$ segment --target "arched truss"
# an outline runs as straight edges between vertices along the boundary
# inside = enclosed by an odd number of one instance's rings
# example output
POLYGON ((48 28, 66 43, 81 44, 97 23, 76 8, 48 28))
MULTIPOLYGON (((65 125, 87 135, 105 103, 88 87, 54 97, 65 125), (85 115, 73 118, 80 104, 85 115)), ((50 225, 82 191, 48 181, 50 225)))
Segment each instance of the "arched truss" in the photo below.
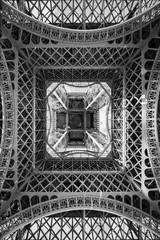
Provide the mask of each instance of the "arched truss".
POLYGON ((155 177, 160 188, 160 155, 159 140, 157 124, 158 105, 160 90, 160 47, 155 57, 155 61, 153 67, 152 74, 151 74, 149 83, 147 101, 147 123, 146 121, 147 129, 148 144, 149 150, 149 155, 155 177))
POLYGON ((135 222, 144 227, 146 227, 157 236, 160 236, 160 223, 154 218, 147 214, 143 213, 137 209, 133 207, 126 204, 121 203, 112 199, 108 199, 88 196, 89 197, 71 197, 53 200, 51 201, 42 203, 31 207, 14 215, 14 217, 9 218, 4 221, 1 226, 1 235, 4 239, 8 235, 13 233, 14 231, 19 229, 32 222, 39 218, 60 213, 67 211, 82 210, 90 210, 106 212, 115 214, 122 217, 126 218, 131 221, 135 222))
POLYGON ((45 239, 50 240, 54 238, 59 239, 73 239, 78 240, 83 239, 104 240, 108 238, 110 239, 125 240, 131 240, 139 238, 149 240, 155 240, 158 236, 141 226, 127 219, 112 214, 99 211, 83 210, 77 210, 72 212, 75 216, 71 218, 71 212, 59 213, 58 216, 50 216, 39 219, 34 222, 27 225, 22 229, 15 232, 8 237, 5 238, 5 240, 12 240, 16 237, 23 238, 30 240, 37 239, 41 240, 45 239))
POLYGON ((43 23, 26 15, 18 10, 12 7, 5 3, 3 3, 2 8, 2 12, 4 19, 2 24, 5 28, 9 29, 14 32, 16 30, 19 35, 17 38, 19 38, 21 34, 20 29, 11 29, 10 22, 8 25, 8 21, 14 23, 17 27, 20 26, 20 28, 42 37, 45 37, 56 41, 84 43, 85 42, 100 42, 107 41, 119 38, 123 38, 126 35, 130 34, 135 31, 142 29, 146 30, 145 28, 151 20, 156 18, 158 15, 160 7, 160 3, 158 3, 145 12, 127 21, 116 26, 112 26, 108 28, 94 30, 86 31, 81 30, 65 29, 43 23))
MULTIPOLYGON (((32 69, 29 67, 31 66, 30 63, 24 63, 23 56, 24 58, 23 54, 22 57, 20 52, 19 54, 22 62, 18 63, 20 64, 20 71, 26 70, 27 68, 28 74, 32 75, 32 69)), ((31 50, 31 54, 29 54, 29 51, 27 56, 28 58, 30 57, 35 65, 41 66, 42 64, 40 63, 45 61, 44 60, 42 61, 38 61, 34 59, 34 54, 38 55, 38 51, 35 48, 31 50)), ((137 79, 136 81, 135 79, 135 84, 134 84, 137 89, 137 96, 140 92, 140 90, 141 86, 137 87, 136 86, 139 81, 138 75, 136 75, 137 79)), ((120 84, 115 91, 115 96, 118 98, 119 92, 122 86, 120 84)), ((128 70, 128 80, 127 78, 128 85, 131 84, 132 79, 131 81, 129 78, 130 70, 128 70)), ((138 182, 140 179, 139 172, 138 168, 140 168, 140 166, 137 166, 137 170, 138 182)), ((139 66, 140 66, 140 57, 138 57, 136 61, 135 59, 135 64, 137 64, 138 62, 139 66)), ((33 172, 32 171, 32 168, 30 165, 30 170, 28 169, 25 170, 29 172, 33 172)), ((81 54, 81 57, 83 57, 83 54, 81 53, 81 49, 77 51, 79 52, 77 53, 81 54)), ((114 63, 114 65, 118 64, 116 58, 114 63)), ((44 50, 44 54, 48 54, 45 49, 44 50)), ((115 106, 118 105, 118 101, 117 99, 117 103, 115 103, 115 106)), ((133 50, 133 54, 132 51, 130 56, 135 53, 133 50)), ((70 62, 68 59, 67 64, 70 64, 70 62)), ((23 116, 23 113, 20 113, 21 117, 23 116)), ((115 82, 115 86, 117 86, 117 82, 115 82)), ((65 72, 64 71, 65 77, 67 72, 65 72)), ((109 51, 109 56, 111 56, 111 54, 109 51)), ((68 49, 67 48, 67 53, 69 53, 68 49)), ((12 38, 13 36, 12 32, 11 32, 12 38)), ((51 74, 52 76, 52 71, 54 70, 51 70, 51 74)), ((27 80, 31 81, 33 80, 29 79, 27 80)), ((131 174, 132 176, 131 170, 129 171, 131 174)), ((116 52, 117 49, 113 50, 116 52)), ((129 101, 130 99, 128 98, 127 100, 129 101)), ((139 70, 140 72, 140 67, 139 68, 138 72, 139 70)), ((28 84, 32 84, 31 82, 28 84)), ((106 59, 102 60, 105 61, 105 60, 106 59)), ((79 64, 81 63, 79 62, 78 62, 79 64)), ((137 100, 140 101, 140 100, 141 99, 137 100)), ((26 87, 26 89, 25 92, 27 89, 26 87)), ((116 138, 118 137, 117 135, 116 138)), ((138 147, 138 142, 137 145, 138 147)), ((47 72, 46 74, 48 74, 47 72)), ((42 87, 41 85, 40 87, 42 87)), ((119 144, 118 142, 117 144, 119 144)), ((31 165, 31 161, 30 164, 31 165)), ((58 54, 58 51, 57 52, 58 54)), ((137 52, 136 53, 137 55, 137 52)), ((120 59, 119 60, 120 62, 120 59)), ((48 62, 49 64, 49 61, 48 62)), ((124 63, 125 65, 125 62, 124 63)), ((94 75, 94 72, 93 73, 94 75)), ((138 103, 137 104, 138 106, 138 103)), ((137 110, 138 112, 138 109, 137 110)))
POLYGON ((13 122, 14 116, 14 106, 12 89, 11 80, 8 72, 8 68, 6 62, 3 52, 1 50, 0 61, 1 83, 2 94, 3 108, 4 117, 3 118, 2 137, 1 144, 2 144, 2 148, 0 166, 0 187, 2 187, 5 177, 10 157, 11 157, 12 147, 13 142, 14 126, 13 122))
POLYGON ((65 28, 69 27, 75 29, 90 29, 101 28, 114 25, 123 21, 125 21, 142 12, 147 8, 150 8, 154 3, 155 5, 155 0, 151 0, 139 1, 138 0, 132 1, 127 1, 123 0, 119 2, 115 0, 107 1, 100 0, 96 1, 95 0, 85 1, 79 1, 75 0, 71 1, 64 1, 62 2, 59 0, 55 3, 49 0, 43 2, 39 0, 35 2, 31 0, 27 1, 24 1, 24 5, 22 8, 23 0, 21 5, 17 6, 21 10, 40 21, 65 28))

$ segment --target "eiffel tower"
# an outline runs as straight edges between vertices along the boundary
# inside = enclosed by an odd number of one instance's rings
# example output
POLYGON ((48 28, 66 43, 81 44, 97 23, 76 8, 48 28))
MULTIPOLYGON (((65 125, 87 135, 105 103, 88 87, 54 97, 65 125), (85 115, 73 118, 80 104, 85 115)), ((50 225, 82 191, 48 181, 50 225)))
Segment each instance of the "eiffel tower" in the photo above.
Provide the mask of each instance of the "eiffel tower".
POLYGON ((160 85, 160 1, 155 0, 2 0, 0 8, 1 14, 1 22, 0 41, 1 45, 0 64, 1 77, 0 86, 1 93, 0 104, 0 177, 1 192, 0 223, 0 239, 6 240, 160 240, 160 234, 160 85))

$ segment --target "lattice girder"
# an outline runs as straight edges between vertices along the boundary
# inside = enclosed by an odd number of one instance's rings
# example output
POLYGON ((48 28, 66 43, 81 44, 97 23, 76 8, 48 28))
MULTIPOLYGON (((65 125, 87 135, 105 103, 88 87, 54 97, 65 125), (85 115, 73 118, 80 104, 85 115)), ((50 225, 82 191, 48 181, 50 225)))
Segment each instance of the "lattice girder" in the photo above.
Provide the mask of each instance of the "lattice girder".
POLYGON ((119 240, 125 239, 127 240, 134 239, 136 240, 138 236, 147 240, 151 240, 156 239, 156 236, 147 230, 140 226, 120 217, 112 216, 99 213, 97 217, 97 214, 94 218, 89 216, 88 211, 77 211, 76 217, 70 217, 65 213, 60 216, 56 216, 56 219, 46 217, 45 219, 41 219, 31 224, 29 224, 22 229, 12 234, 7 240, 12 240, 16 237, 22 238, 22 236, 28 239, 33 239, 33 236, 37 237, 38 235, 39 239, 49 239, 61 237, 63 238, 70 239, 71 235, 72 230, 72 238, 77 239, 83 239, 79 237, 93 239, 106 239, 107 236, 110 239, 114 239, 115 237, 119 240), (67 233, 62 229, 67 228, 67 233), (82 218, 82 214, 87 217, 82 218), (57 229, 54 231, 51 229, 57 229))
POLYGON ((56 26, 60 26, 64 28, 83 29, 88 29, 103 28, 107 26, 111 26, 122 22, 127 20, 153 6, 157 2, 154 0, 150 0, 152 1, 146 0, 141 2, 137 0, 133 2, 131 0, 126 2, 125 0, 120 1, 114 0, 106 2, 102 0, 78 1, 79 0, 59 1, 54 2, 50 0, 45 1, 37 0, 39 1, 28 0, 21 3, 15 4, 15 1, 7 0, 11 4, 22 11, 36 19, 45 23, 48 23, 56 26))
MULTIPOLYGON (((7 169, 9 164, 9 160, 11 156, 12 151, 14 124, 13 126, 14 111, 14 107, 12 89, 11 80, 8 71, 7 63, 4 55, 2 51, 1 54, 0 62, 1 78, 1 83, 2 95, 3 103, 2 101, 3 107, 3 113, 5 116, 5 122, 4 124, 4 119, 2 116, 2 130, 1 135, 2 133, 1 141, 2 145, 1 146, 1 153, 0 172, 0 186, 2 187, 3 184, 7 173, 7 169)), ((13 182, 10 184, 13 185, 13 182)))
POLYGON ((107 41, 116 40, 115 42, 120 43, 122 42, 128 44, 131 42, 134 44, 140 43, 141 39, 145 39, 149 36, 150 30, 158 23, 154 20, 158 19, 159 3, 140 15, 132 19, 125 22, 112 27, 106 28, 102 30, 100 29, 87 31, 66 29, 52 26, 54 25, 43 24, 42 22, 38 21, 19 11, 4 3, 2 5, 2 11, 4 20, 2 22, 2 26, 7 29, 12 33, 12 38, 17 41, 21 39, 24 44, 28 45, 31 41, 36 44, 39 44, 41 36, 43 43, 47 44, 50 42, 53 44, 57 44, 59 40, 63 42, 68 42, 68 41, 76 43, 77 42, 82 44, 86 42, 90 43, 101 42, 107 41), (149 27, 151 23, 151 28, 149 27))
POLYGON ((28 224, 34 220, 40 219, 38 218, 59 213, 62 213, 66 211, 83 210, 91 210, 110 213, 115 214, 119 216, 124 217, 130 221, 132 221, 144 227, 147 227, 154 234, 158 236, 160 231, 159 221, 149 215, 143 213, 136 208, 132 207, 127 204, 119 203, 121 202, 115 200, 96 197, 73 197, 67 198, 63 198, 58 200, 54 200, 40 204, 34 206, 18 213, 15 216, 8 219, 2 225, 1 229, 1 233, 4 233, 3 238, 4 238, 8 228, 10 229, 10 233, 13 233, 17 228, 17 230, 28 224))

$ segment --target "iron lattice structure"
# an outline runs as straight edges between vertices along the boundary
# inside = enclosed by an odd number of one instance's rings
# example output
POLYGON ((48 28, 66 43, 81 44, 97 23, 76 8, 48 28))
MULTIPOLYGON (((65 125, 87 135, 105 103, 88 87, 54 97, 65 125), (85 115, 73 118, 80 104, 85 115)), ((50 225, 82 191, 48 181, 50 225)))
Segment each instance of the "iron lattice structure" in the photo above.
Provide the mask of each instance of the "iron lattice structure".
POLYGON ((1 141, 0 154, 1 212, 1 239, 9 240, 24 239, 58 239, 94 240, 107 239, 125 240, 134 239, 152 240, 160 239, 160 150, 159 146, 160 136, 160 2, 156 0, 112 0, 108 1, 100 0, 63 0, 59 1, 45 0, 9 0, 2 1, 1 10, 2 19, 0 68, 1 72, 1 100, 0 117, 1 141), (67 140, 64 130, 57 130, 56 115, 69 112, 65 109, 68 93, 64 93, 64 86, 70 86, 79 97, 81 89, 87 88, 89 92, 85 96, 84 101, 88 102, 88 108, 92 113, 96 123, 89 132, 90 140, 81 151, 75 147, 68 154, 67 140), (107 122, 110 126, 109 133, 110 139, 107 145, 99 131, 98 108, 106 104, 106 98, 110 99, 110 109, 106 116, 107 122), (50 124, 55 138, 54 143, 47 140, 46 133, 50 124), (107 98, 95 89, 94 85, 101 86, 101 92, 106 92, 107 98), (55 108, 49 107, 49 94, 51 98, 50 103, 54 100, 55 108), (90 151, 91 141, 96 152, 90 151), (105 149, 99 152, 101 143, 105 149), (85 151, 92 152, 89 156, 85 151), (109 91, 105 88, 106 83, 109 91))

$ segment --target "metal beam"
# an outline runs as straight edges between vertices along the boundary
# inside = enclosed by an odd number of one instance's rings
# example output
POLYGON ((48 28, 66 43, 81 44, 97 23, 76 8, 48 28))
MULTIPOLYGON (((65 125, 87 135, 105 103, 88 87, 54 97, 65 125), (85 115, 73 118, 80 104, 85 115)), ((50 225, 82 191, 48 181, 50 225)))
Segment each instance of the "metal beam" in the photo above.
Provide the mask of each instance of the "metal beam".
POLYGON ((58 100, 65 109, 67 110, 67 108, 63 101, 62 100, 55 91, 54 93, 53 91, 53 93, 58 100))
POLYGON ((87 131, 86 132, 89 137, 90 138, 91 138, 94 143, 99 147, 99 150, 100 148, 102 152, 103 148, 91 134, 87 131))
POLYGON ((45 139, 45 143, 53 150, 53 153, 54 151, 56 155, 62 160, 63 160, 62 156, 51 146, 53 145, 50 145, 45 139))
MULTIPOLYGON (((60 84, 62 84, 63 80, 60 80, 58 83, 53 89, 46 97, 45 100, 47 100, 50 95, 57 89, 60 84)), ((51 80, 54 82, 56 81, 51 80)), ((47 79, 47 81, 48 81, 48 80, 47 79)))
POLYGON ((63 134, 55 144, 53 147, 55 149, 65 136, 66 136, 67 132, 66 130, 63 134))
POLYGON ((90 107, 91 107, 94 102, 98 99, 98 97, 102 96, 101 95, 104 91, 105 90, 101 90, 96 96, 88 105, 86 108, 86 110, 90 107))

